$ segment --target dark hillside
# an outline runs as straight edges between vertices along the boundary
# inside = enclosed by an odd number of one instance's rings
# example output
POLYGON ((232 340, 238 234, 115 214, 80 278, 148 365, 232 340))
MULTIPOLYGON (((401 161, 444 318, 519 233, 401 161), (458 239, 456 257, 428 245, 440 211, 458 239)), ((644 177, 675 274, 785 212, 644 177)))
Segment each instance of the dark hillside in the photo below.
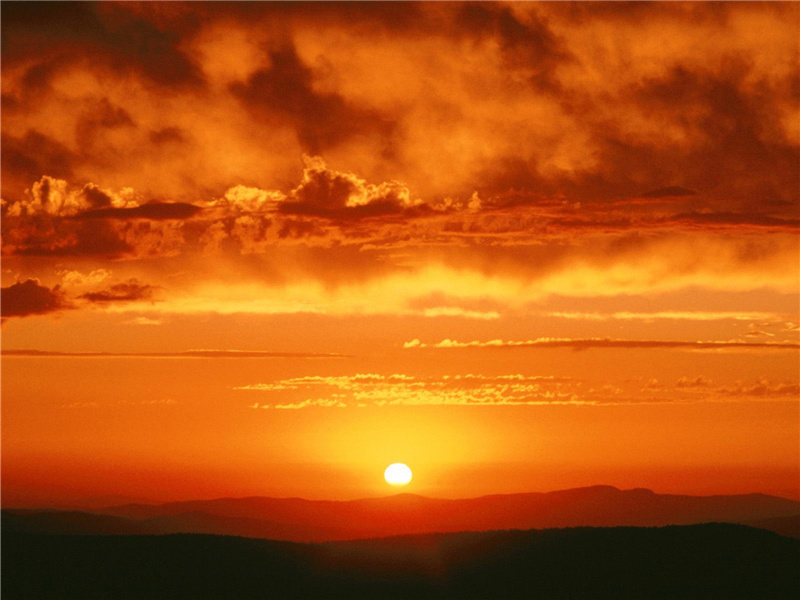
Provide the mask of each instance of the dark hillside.
POLYGON ((800 542, 765 531, 726 523, 656 528, 580 528, 556 530, 435 534, 320 544, 308 544, 205 535, 136 536, 83 536, 4 533, 2 537, 2 597, 6 600, 18 598, 216 598, 549 598, 771 598, 796 598, 800 585, 800 542))

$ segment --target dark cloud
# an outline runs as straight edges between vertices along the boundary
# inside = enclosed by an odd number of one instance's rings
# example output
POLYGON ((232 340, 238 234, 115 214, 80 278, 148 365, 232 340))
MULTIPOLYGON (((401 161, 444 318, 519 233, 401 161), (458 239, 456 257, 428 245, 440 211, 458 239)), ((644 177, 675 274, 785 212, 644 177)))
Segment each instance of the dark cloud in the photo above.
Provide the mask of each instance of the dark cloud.
MULTIPOLYGON (((518 155, 496 156, 467 181, 485 197, 515 191, 537 191, 547 194, 562 194, 577 201, 613 201, 631 196, 631 190, 649 190, 640 197, 658 199, 671 197, 697 201, 696 209, 715 202, 727 205, 727 209, 750 213, 769 206, 796 214, 796 190, 800 188, 800 153, 795 140, 786 138, 787 108, 800 102, 800 81, 794 69, 792 76, 775 76, 732 45, 724 61, 690 63, 665 53, 658 74, 642 78, 632 85, 622 84, 613 92, 624 111, 600 109, 609 99, 598 96, 592 88, 574 84, 552 96, 572 124, 587 137, 587 144, 601 159, 587 168, 545 171, 539 163, 541 157, 518 155), (654 132, 632 130, 626 112, 636 121, 654 132), (674 136, 654 133, 659 130, 676 132, 674 136)), ((640 9, 672 26, 696 11, 684 5, 674 10, 665 5, 655 5, 640 9)), ((603 14, 603 3, 589 3, 578 11, 603 14)), ((560 9, 553 2, 543 11, 560 13, 560 9)), ((718 23, 711 30, 723 32, 726 24, 718 23)), ((490 8, 480 5, 475 12, 488 12, 490 8)), ((701 8, 696 12, 705 14, 714 10, 701 8)), ((582 66, 575 63, 569 66, 580 71, 582 66)), ((724 14, 737 9, 726 7, 724 14)))
POLYGON ((678 186, 669 186, 656 189, 640 195, 645 198, 663 198, 687 196, 691 196, 696 194, 696 192, 692 190, 678 186))
POLYGON ((719 22, 724 20, 731 10, 728 5, 736 3, 722 2, 662 3, 642 2, 638 0, 629 0, 616 2, 555 2, 548 6, 548 12, 557 14, 579 24, 594 21, 620 21, 639 22, 646 19, 661 18, 666 16, 673 20, 695 23, 699 21, 719 22))
POLYGON ((313 90, 313 71, 302 63, 293 46, 287 46, 269 53, 270 67, 256 72, 245 82, 237 82, 231 86, 231 91, 254 116, 269 123, 289 122, 295 128, 299 141, 306 152, 316 154, 353 136, 372 135, 388 138, 393 130, 392 122, 376 112, 349 104, 341 96, 331 93, 319 93, 313 90))
MULTIPOLYGON (((112 69, 139 73, 154 83, 169 88, 201 85, 203 81, 200 69, 179 49, 181 38, 179 32, 160 29, 154 22, 138 16, 124 7, 109 3, 71 2, 14 2, 2 4, 2 62, 45 57, 45 61, 59 56, 64 61, 77 62, 89 55, 93 61, 105 64, 112 69)), ((43 85, 50 73, 39 76, 43 85)))
POLYGON ((666 219, 671 222, 686 223, 693 223, 709 225, 728 225, 733 226, 750 225, 760 227, 766 227, 774 229, 795 229, 800 228, 800 219, 780 218, 762 214, 751 214, 724 212, 711 212, 707 213, 692 212, 688 213, 680 213, 666 219))
POLYGON ((121 237, 119 230, 110 223, 103 220, 91 220, 81 221, 50 216, 45 214, 24 218, 5 216, 2 221, 3 240, 2 255, 39 256, 70 256, 93 255, 111 258, 133 254, 134 248, 121 237))
POLYGON ((40 285, 37 279, 29 279, 22 282, 18 282, 10 286, 2 288, 0 295, 0 311, 3 320, 10 317, 19 317, 43 314, 54 312, 71 307, 66 301, 63 293, 59 286, 52 288, 40 285))
POLYGON ((4 198, 9 199, 8 191, 20 191, 46 174, 61 178, 72 178, 73 170, 80 157, 59 142, 33 129, 19 138, 3 132, 0 142, 2 149, 0 156, 2 163, 2 179, 4 198))
POLYGON ((306 204, 299 202, 287 202, 280 206, 281 212, 288 214, 326 217, 331 219, 352 220, 374 217, 378 217, 400 213, 401 209, 396 203, 389 201, 375 201, 365 205, 361 205, 349 207, 335 208, 327 208, 312 204, 306 204))
POLYGON ((381 216, 400 213, 409 202, 409 190, 400 182, 385 182, 377 185, 368 183, 351 173, 342 173, 329 169, 319 157, 306 157, 306 165, 300 185, 292 191, 288 199, 279 205, 279 211, 288 214, 318 216, 347 220, 381 216))
POLYGON ((84 186, 83 194, 90 206, 94 209, 98 209, 108 207, 112 205, 112 199, 109 194, 97 186, 91 183, 84 186))
POLYGON ((297 239, 313 235, 324 235, 324 231, 319 228, 313 221, 308 220, 287 218, 282 221, 278 233, 278 237, 284 239, 284 238, 297 239))
POLYGON ((147 300, 152 300, 156 287, 140 283, 135 279, 131 279, 126 282, 113 285, 104 290, 82 294, 79 298, 86 300, 93 303, 102 303, 125 302, 147 300))
POLYGON ((104 97, 103 99, 91 103, 76 125, 76 139, 82 148, 90 147, 94 143, 96 135, 102 135, 105 130, 123 127, 135 127, 134 121, 129 113, 122 108, 113 105, 104 97))
POLYGON ((185 133, 179 127, 167 127, 158 130, 150 131, 149 138, 152 143, 158 146, 173 143, 180 143, 185 141, 186 139, 185 133))
POLYGON ((69 61, 65 55, 56 55, 47 58, 28 67, 26 69, 19 81, 19 94, 17 97, 18 101, 28 106, 37 104, 47 96, 50 90, 51 81, 64 67, 69 61))
POLYGON ((529 22, 523 23, 515 17, 510 7, 493 2, 467 2, 456 6, 454 20, 456 32, 465 33, 477 38, 493 37, 499 41, 507 62, 513 67, 522 67, 534 70, 530 80, 540 89, 559 88, 552 76, 553 67, 558 62, 567 58, 568 54, 546 23, 534 15, 529 22))
POLYGON ((391 33, 412 33, 431 30, 432 25, 440 25, 435 19, 431 24, 430 3, 422 2, 333 2, 316 0, 307 2, 230 2, 226 1, 153 3, 149 2, 131 3, 127 10, 153 22, 163 29, 185 30, 193 28, 198 23, 219 20, 221 16, 228 20, 251 24, 255 23, 262 27, 272 27, 285 33, 298 23, 312 22, 329 26, 357 27, 368 32, 391 33))
POLYGON ((747 80, 757 75, 746 62, 732 60, 729 65, 714 71, 677 65, 665 75, 646 80, 632 92, 641 110, 653 120, 680 123, 690 134, 695 142, 691 150, 667 146, 636 147, 618 142, 614 164, 617 169, 645 173, 652 179, 671 173, 682 181, 681 187, 715 190, 718 196, 727 195, 755 208, 767 200, 793 200, 800 185, 800 153, 797 146, 781 141, 783 129, 775 99, 787 97, 787 90, 781 88, 790 82, 768 83, 765 79, 754 85, 747 80))
POLYGON ((294 197, 298 204, 312 206, 322 210, 343 209, 352 196, 357 193, 357 182, 353 177, 328 170, 323 167, 312 166, 306 169, 303 183, 294 191, 294 197))
POLYGON ((201 212, 202 208, 188 203, 178 202, 171 203, 159 202, 152 202, 139 206, 127 208, 100 208, 79 213, 73 218, 80 219, 149 219, 153 220, 186 219, 190 218, 201 212))
MULTIPOLYGON (((586 85, 599 67, 615 67, 614 48, 587 54, 584 47, 598 31, 564 28, 564 21, 609 23, 600 33, 619 36, 620 51, 642 49, 629 39, 629 23, 651 19, 668 26, 703 18, 721 32, 735 8, 679 5, 509 5, 497 3, 237 3, 169 4, 7 3, 3 5, 3 64, 12 66, 4 99, 31 113, 27 125, 9 124, 3 138, 3 184, 6 207, 21 201, 13 221, 4 207, 3 252, 21 254, 139 256, 137 235, 155 237, 156 228, 183 227, 167 251, 172 254, 211 246, 227 251, 252 240, 247 252, 265 252, 269 243, 329 236, 335 243, 408 244, 420 240, 485 246, 467 251, 483 271, 494 269, 497 250, 484 245, 512 245, 517 239, 653 229, 714 231, 725 227, 797 229, 798 149, 785 139, 783 102, 800 99, 800 83, 741 55, 736 41, 718 42, 726 60, 695 61, 669 49, 655 55, 646 75, 631 79, 609 71, 608 86, 586 85), (194 151, 204 125, 190 131, 185 119, 160 108, 165 97, 179 106, 219 99, 236 108, 236 127, 220 125, 227 117, 210 110, 222 137, 207 151, 211 161, 235 164, 225 175, 201 182, 203 195, 191 196, 162 185, 152 192, 138 168, 150 169, 155 154, 166 161, 194 151), (283 166, 261 176, 243 160, 217 160, 219 150, 233 154, 262 133, 289 125, 308 151, 331 149, 331 160, 345 170, 352 155, 358 175, 312 166, 294 190, 283 166), (212 73, 219 65, 201 55, 220 24, 248 35, 268 23, 264 36, 247 40, 251 64, 225 74, 223 87, 235 76, 243 80, 207 95, 195 58, 212 73), (65 99, 50 89, 55 73, 72 69, 94 77, 106 75, 114 90, 138 89, 143 101, 128 102, 125 96, 81 97, 66 126, 49 127, 46 112, 65 99), (242 183, 257 190, 283 189, 247 210, 271 214, 272 220, 247 221, 243 202, 224 210, 220 203, 156 202, 134 207, 134 196, 109 190, 131 185, 147 197, 179 199, 219 198, 223 190, 242 183), (48 216, 23 212, 26 188, 46 173, 84 187, 78 200, 48 216), (409 40, 442 52, 443 63, 410 53, 408 62, 398 59, 397 74, 381 62, 383 55, 342 57, 327 35, 335 29, 348 43, 405 48, 409 40), (395 81, 433 81, 441 64, 457 75, 453 88, 430 93, 391 87, 395 81), (437 179, 436 169, 414 169, 451 143, 462 148, 448 165, 443 151, 441 171, 465 176, 443 176, 435 198, 423 178, 437 179), (369 106, 383 106, 389 116, 362 103, 356 73, 382 77, 385 68, 387 86, 369 106), (367 184, 362 175, 381 181, 397 176, 424 196, 426 202, 410 202, 404 184, 367 184), (54 99, 37 113, 31 102, 50 92, 54 99), (555 134, 535 120, 541 103, 543 120, 553 118, 555 134), (226 92, 231 92, 254 118, 249 122, 226 92), (375 158, 376 137, 390 150, 375 158), (307 41, 317 28, 325 32, 319 44, 307 41), (496 135, 481 125, 484 118, 499 127, 496 135), (480 84, 490 81, 497 88, 484 95, 480 84), (475 189, 481 200, 466 208, 475 189), (554 163, 547 155, 566 154, 554 163), (178 87, 185 95, 169 96, 178 87)), ((179 186, 192 186, 192 157, 162 169, 179 186)), ((562 255, 550 247, 541 262, 547 268, 562 255)), ((277 151, 264 145, 263 158, 274 158, 277 151)), ((40 185, 43 200, 49 197, 47 185, 40 185)))

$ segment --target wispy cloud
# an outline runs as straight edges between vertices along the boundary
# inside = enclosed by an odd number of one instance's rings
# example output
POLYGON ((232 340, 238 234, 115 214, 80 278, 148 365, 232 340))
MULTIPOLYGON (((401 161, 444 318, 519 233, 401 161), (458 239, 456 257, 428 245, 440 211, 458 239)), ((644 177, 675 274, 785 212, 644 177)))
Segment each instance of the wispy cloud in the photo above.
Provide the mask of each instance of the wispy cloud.
POLYGON ((519 374, 492 376, 472 374, 432 377, 418 377, 402 374, 383 375, 368 373, 359 373, 354 375, 329 377, 317 376, 303 377, 235 387, 234 390, 272 392, 282 396, 288 392, 301 395, 327 393, 325 398, 305 398, 290 403, 282 402, 254 404, 253 408, 281 408, 395 406, 437 405, 450 406, 489 405, 584 404, 592 402, 578 399, 573 388, 578 384, 573 379, 548 376, 526 376, 519 374))
POLYGON ((96 401, 76 401, 60 405, 60 408, 69 409, 98 408, 103 408, 127 406, 151 407, 162 406, 170 406, 178 404, 173 398, 157 398, 155 399, 127 400, 120 400, 104 402, 96 401))
POLYGON ((726 320, 747 321, 763 321, 778 322, 786 320, 786 316, 775 313, 751 311, 673 311, 639 312, 618 311, 611 313, 587 312, 547 312, 546 316, 568 319, 597 321, 620 320, 639 320, 643 321, 666 320, 714 321, 726 320))
POLYGON ((275 404, 275 405, 254 403, 251 408, 286 410, 295 410, 312 407, 335 408, 344 408, 348 405, 339 400, 333 399, 316 399, 314 400, 308 399, 299 402, 275 404))
POLYGON ((131 353, 117 352, 64 352, 28 349, 2 349, 2 355, 8 357, 42 357, 101 358, 121 357, 138 358, 177 358, 200 359, 233 359, 256 358, 345 358, 349 355, 330 353, 302 353, 235 350, 204 349, 173 352, 131 353))
POLYGON ((798 384, 789 382, 775 383, 762 378, 752 384, 740 383, 730 386, 712 388, 708 379, 701 376, 680 378, 673 386, 659 384, 656 380, 644 381, 635 379, 595 384, 571 378, 514 374, 490 376, 477 374, 451 375, 417 377, 400 374, 385 375, 360 373, 346 376, 318 376, 302 377, 238 386, 233 390, 265 393, 249 407, 255 409, 351 408, 414 406, 472 406, 495 407, 528 406, 612 406, 654 404, 677 404, 723 402, 786 401, 796 394, 798 384))
POLYGON ((596 348, 618 348, 641 349, 654 348, 696 350, 733 350, 737 349, 750 351, 763 350, 800 350, 800 343, 792 342, 770 343, 759 343, 733 340, 729 341, 683 341, 661 340, 626 340, 606 338, 545 338, 526 340, 505 340, 497 339, 485 341, 474 340, 466 342, 454 340, 448 338, 436 343, 428 344, 416 339, 403 343, 405 349, 424 348, 446 349, 471 348, 569 348, 578 350, 596 348))
POLYGON ((422 314, 427 317, 459 317, 471 319, 488 320, 498 319, 501 315, 496 311, 481 311, 469 310, 457 307, 436 307, 423 309, 422 314))
POLYGON ((124 320, 124 324, 132 325, 147 326, 155 326, 162 325, 163 321, 160 319, 154 319, 147 317, 141 316, 125 321, 124 320))

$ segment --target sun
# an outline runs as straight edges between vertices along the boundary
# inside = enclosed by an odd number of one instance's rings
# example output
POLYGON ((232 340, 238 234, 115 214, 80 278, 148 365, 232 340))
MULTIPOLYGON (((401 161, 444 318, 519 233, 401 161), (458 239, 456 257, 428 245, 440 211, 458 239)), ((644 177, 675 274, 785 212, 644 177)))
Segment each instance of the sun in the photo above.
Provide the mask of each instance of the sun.
POLYGON ((400 463, 394 463, 387 467, 384 473, 384 477, 387 483, 394 486, 403 486, 408 484, 412 478, 412 471, 406 464, 400 463))

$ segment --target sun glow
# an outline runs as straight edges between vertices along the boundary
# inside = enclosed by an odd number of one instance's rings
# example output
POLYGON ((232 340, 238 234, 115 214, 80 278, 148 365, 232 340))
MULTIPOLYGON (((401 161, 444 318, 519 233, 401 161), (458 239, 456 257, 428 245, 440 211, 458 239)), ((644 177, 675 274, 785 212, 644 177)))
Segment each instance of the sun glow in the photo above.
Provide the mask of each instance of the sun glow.
POLYGON ((384 476, 387 483, 394 486, 403 486, 408 484, 412 478, 412 471, 408 466, 402 463, 395 463, 388 466, 384 472, 384 476))

